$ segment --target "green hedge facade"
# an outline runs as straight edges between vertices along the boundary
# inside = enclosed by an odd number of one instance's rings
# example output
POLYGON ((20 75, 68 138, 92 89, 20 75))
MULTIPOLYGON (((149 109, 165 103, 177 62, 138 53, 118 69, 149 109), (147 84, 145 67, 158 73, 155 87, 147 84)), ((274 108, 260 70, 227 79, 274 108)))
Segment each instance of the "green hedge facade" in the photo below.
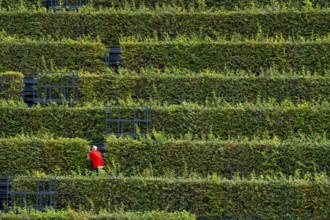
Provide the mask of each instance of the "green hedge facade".
POLYGON ((106 65, 101 59, 105 57, 106 50, 105 46, 99 42, 91 42, 83 40, 64 40, 56 41, 45 39, 41 40, 21 39, 6 37, 0 40, 0 69, 7 71, 19 71, 27 75, 32 75, 33 72, 36 72, 54 68, 65 68, 71 70, 76 70, 83 69, 93 71, 99 71, 105 69, 106 65))
POLYGON ((196 71, 207 69, 218 71, 223 71, 227 69, 259 72, 263 69, 268 69, 274 67, 282 71, 288 71, 292 70, 299 71, 305 70, 322 73, 330 69, 330 40, 326 39, 317 41, 303 42, 281 42, 277 43, 269 42, 222 42, 190 41, 187 38, 187 42, 177 42, 120 42, 123 50, 122 56, 125 61, 125 67, 129 69, 136 70, 142 67, 152 66, 160 69, 169 67, 185 68, 196 71))
POLYGON ((0 177, 5 178, 9 176, 21 175, 25 175, 29 172, 36 171, 44 172, 49 174, 57 172, 66 173, 73 171, 78 172, 86 169, 86 154, 89 149, 87 141, 77 138, 73 139, 57 138, 59 139, 49 138, 29 138, 21 136, 22 137, 6 138, 0 138, 0 167, 1 165, 0 177))
MULTIPOLYGON (((253 217, 258 217, 262 219, 302 218, 325 219, 330 217, 329 201, 330 197, 330 187, 329 180, 324 178, 316 181, 298 180, 222 180, 218 178, 197 180, 193 179, 136 178, 108 177, 78 177, 74 178, 66 177, 59 177, 57 180, 57 208, 64 208, 70 205, 75 209, 81 208, 88 210, 92 208, 97 210, 104 208, 118 209, 122 208, 126 211, 137 211, 141 212, 153 210, 166 210, 170 212, 184 210, 197 216, 222 217, 241 218, 245 219, 253 217)), ((32 184, 33 186, 33 181, 29 184, 24 184, 24 188, 32 184)))
POLYGON ((129 175, 140 174, 148 172, 157 176, 168 175, 173 174, 179 176, 187 176, 193 174, 204 176, 215 174, 226 177, 231 178, 236 174, 247 177, 253 173, 257 175, 270 175, 276 173, 281 173, 285 175, 294 175, 298 172, 302 174, 317 172, 324 172, 330 175, 330 161, 326 158, 330 158, 330 145, 328 140, 318 141, 295 140, 287 141, 272 140, 262 141, 238 141, 240 140, 222 141, 217 140, 209 141, 167 140, 143 140, 143 141, 121 138, 108 138, 106 142, 106 158, 111 169, 118 169, 115 171, 129 175))
POLYGON ((261 29, 264 36, 274 37, 281 34, 285 37, 298 35, 306 37, 317 36, 326 36, 330 33, 330 29, 329 25, 330 21, 329 11, 307 10, 306 12, 288 11, 267 13, 257 12, 244 12, 213 13, 197 12, 185 13, 144 11, 140 12, 129 12, 113 10, 108 11, 76 12, 65 12, 57 13, 38 11, 0 12, 0 30, 4 30, 10 34, 16 34, 20 36, 31 36, 36 37, 51 36, 56 39, 62 39, 63 37, 75 39, 80 36, 85 35, 89 35, 95 37, 99 36, 102 41, 108 46, 118 45, 121 37, 135 36, 148 37, 158 36, 162 38, 166 36, 174 37, 178 35, 182 35, 206 37, 214 37, 213 32, 219 33, 223 36, 229 37, 235 33, 238 33, 245 37, 252 37, 257 35, 261 29), (14 19, 15 24, 11 23, 14 19))
MULTIPOLYGON (((237 8, 242 9, 254 6, 257 7, 263 7, 268 6, 277 7, 282 6, 300 8, 313 6, 314 7, 318 6, 322 8, 330 7, 330 3, 325 0, 311 0, 309 4, 303 1, 299 0, 294 0, 289 2, 284 0, 271 1, 271 0, 233 0, 227 0, 223 1, 211 0, 200 1, 196 0, 156 0, 134 0, 133 2, 129 2, 117 0, 93 0, 91 4, 95 7, 116 7, 114 8, 122 7, 133 6, 133 4, 137 7, 143 6, 152 7, 160 6, 165 5, 173 5, 178 6, 189 9, 191 7, 201 9, 212 9, 222 8, 228 10, 236 10, 237 8)), ((15 8, 23 5, 27 7, 31 7, 39 5, 42 6, 42 2, 46 2, 43 0, 26 0, 20 1, 2 0, 1 6, 5 8, 13 7, 15 8)), ((75 0, 70 0, 69 2, 74 5, 77 4, 75 0)), ((87 0, 81 1, 85 4, 90 2, 87 0)))
MULTIPOLYGON (((223 8, 227 10, 236 10, 237 8, 242 9, 250 7, 253 5, 257 7, 273 6, 274 7, 281 5, 285 5, 289 7, 301 8, 308 5, 304 1, 298 0, 294 0, 289 2, 284 0, 270 1, 272 0, 221 0, 223 1, 215 0, 207 0, 203 1, 193 0, 156 0, 158 1, 152 0, 135 0, 134 3, 137 6, 144 5, 150 7, 154 7, 158 5, 176 5, 181 7, 186 8, 192 7, 202 9, 215 8, 213 9, 219 8, 223 8)), ((93 5, 97 7, 125 7, 125 1, 111 0, 94 0, 93 5)), ((320 7, 330 7, 330 3, 325 0, 317 1, 319 0, 311 0, 310 2, 314 7, 318 5, 320 7)))
POLYGON ((11 100, 19 100, 22 98, 23 86, 24 88, 23 79, 23 74, 18 72, 5 72, 1 73, 0 71, 0 99, 11 100))
MULTIPOLYGON (((174 105, 165 107, 157 106, 151 106, 152 114, 151 118, 152 122, 152 127, 157 131, 161 131, 169 135, 173 135, 177 137, 190 133, 192 135, 206 135, 211 133, 221 138, 244 136, 250 137, 267 134, 271 136, 277 135, 281 138, 285 138, 298 133, 305 134, 320 134, 330 139, 329 125, 330 119, 330 112, 329 103, 315 104, 305 103, 295 106, 291 103, 278 104, 266 103, 254 105, 250 104, 227 105, 215 107, 205 107, 194 105, 174 105)), ((28 108, 24 105, 11 104, 1 103, 0 110, 0 132, 1 136, 10 135, 15 135, 18 133, 34 133, 40 131, 53 133, 55 136, 68 137, 70 138, 77 137, 85 138, 89 140, 103 140, 106 132, 106 119, 105 108, 100 106, 89 106, 69 108, 65 106, 57 106, 28 108)), ((133 115, 133 109, 122 112, 122 114, 133 115)))
POLYGON ((106 102, 120 99, 125 100, 129 97, 136 101, 142 100, 147 101, 155 101, 159 103, 179 104, 183 102, 192 102, 202 104, 206 102, 214 102, 220 99, 227 102, 255 102, 259 99, 261 100, 274 99, 278 102, 285 100, 290 100, 294 102, 311 101, 315 100, 324 101, 330 101, 330 78, 319 76, 262 76, 258 77, 252 76, 225 76, 218 74, 210 74, 174 75, 176 72, 172 75, 159 73, 150 71, 150 75, 133 75, 130 73, 123 75, 111 75, 81 74, 79 80, 79 102, 84 103, 93 101, 102 102, 106 102))

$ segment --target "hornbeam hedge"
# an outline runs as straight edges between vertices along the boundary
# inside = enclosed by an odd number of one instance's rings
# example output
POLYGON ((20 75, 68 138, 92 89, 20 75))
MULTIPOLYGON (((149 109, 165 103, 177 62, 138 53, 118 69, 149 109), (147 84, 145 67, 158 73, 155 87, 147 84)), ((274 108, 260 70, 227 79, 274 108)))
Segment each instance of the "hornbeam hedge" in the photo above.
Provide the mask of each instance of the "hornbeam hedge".
POLYGON ((48 210, 44 212, 37 211, 33 210, 20 210, 5 212, 0 212, 0 219, 12 220, 21 219, 27 220, 31 219, 36 220, 51 220, 55 219, 60 220, 79 220, 83 219, 86 220, 90 219, 95 220, 101 219, 100 220, 108 219, 106 220, 141 220, 139 219, 148 220, 194 220, 197 218, 192 214, 187 213, 189 212, 176 212, 170 213, 163 211, 138 212, 124 212, 110 213, 103 211, 97 214, 90 212, 77 212, 71 209, 67 210, 62 210, 58 211, 54 210, 48 210))
POLYGON ((259 72, 263 69, 267 69, 274 67, 283 71, 293 70, 298 71, 306 70, 321 73, 330 69, 330 38, 320 39, 313 41, 302 41, 268 40, 256 41, 252 40, 244 41, 210 41, 184 38, 173 41, 166 41, 148 40, 140 42, 136 40, 121 42, 122 52, 122 56, 125 61, 125 67, 129 69, 136 70, 142 67, 152 66, 158 68, 174 67, 181 68, 185 68, 196 71, 207 69, 218 71, 224 71, 225 69, 240 70, 250 70, 254 72, 259 72))
MULTIPOLYGON (((316 100, 321 101, 330 101, 330 76, 308 75, 289 73, 280 73, 275 70, 257 77, 252 74, 230 72, 220 73, 205 71, 197 74, 193 72, 180 70, 169 70, 162 72, 156 70, 148 69, 137 74, 131 71, 125 71, 121 74, 115 74, 111 72, 102 74, 92 74, 84 72, 79 72, 79 103, 97 102, 106 103, 110 101, 114 101, 132 99, 137 102, 146 101, 153 101, 158 103, 179 104, 183 102, 192 102, 202 104, 221 101, 237 103, 242 102, 251 102, 255 103, 259 100, 266 100, 273 99, 279 102, 286 100, 290 100, 296 103, 316 100)), ((60 74, 53 73, 47 75, 47 83, 53 85, 60 85, 60 74)), ((53 97, 61 97, 60 90, 53 89, 52 92, 53 97)), ((39 82, 45 82, 43 75, 39 75, 39 82)))
POLYGON ((277 173, 281 173, 285 175, 294 175, 298 172, 302 174, 317 172, 323 172, 330 174, 330 140, 324 140, 320 141, 301 139, 281 141, 277 140, 255 140, 251 141, 243 140, 232 140, 224 141, 216 140, 210 141, 168 140, 162 138, 154 140, 150 139, 135 140, 124 138, 109 137, 106 141, 106 158, 110 167, 120 173, 124 173, 125 175, 140 174, 148 172, 158 176, 169 174, 173 174, 179 176, 185 176, 193 174, 204 176, 215 174, 229 178, 233 177, 236 173, 241 176, 248 176, 253 173, 257 175, 264 175, 277 173))
POLYGON ((0 99, 13 100, 17 100, 21 99, 22 95, 23 85, 24 87, 23 80, 23 74, 18 72, 0 72, 0 99))
POLYGON ((95 71, 101 70, 105 68, 105 64, 101 59, 105 56, 106 48, 101 42, 91 42, 83 39, 77 40, 65 39, 57 41, 46 39, 39 39, 37 40, 25 38, 20 39, 18 38, 4 35, 4 37, 0 39, 0 70, 19 71, 28 75, 36 72, 54 68, 65 68, 73 70, 86 69, 86 70, 95 71))
MULTIPOLYGON (((314 180, 290 179, 245 179, 227 180, 216 177, 208 179, 176 179, 154 178, 142 178, 136 177, 126 178, 113 176, 115 177, 58 177, 56 184, 56 203, 58 208, 65 208, 69 205, 74 209, 94 209, 98 210, 103 208, 120 209, 127 211, 136 211, 141 212, 155 210, 180 211, 184 210, 197 216, 243 218, 258 217, 262 219, 280 219, 284 218, 305 219, 328 219, 330 215, 329 201, 330 197, 330 185, 328 177, 318 177, 314 180)), ((27 183, 23 183, 23 189, 31 187, 35 190, 36 179, 26 179, 27 183)), ((13 188, 17 187, 19 182, 15 181, 13 188)))
MULTIPOLYGON (((144 6, 152 7, 166 5, 174 5, 186 8, 190 8, 191 7, 201 9, 206 9, 210 8, 214 9, 219 8, 223 8, 229 10, 237 10, 237 8, 242 9, 252 7, 260 7, 271 6, 275 8, 283 6, 290 7, 294 7, 299 8, 315 6, 324 7, 330 7, 330 3, 325 0, 312 0, 308 1, 294 0, 289 2, 285 0, 279 0, 275 1, 269 0, 228 0, 224 1, 214 0, 207 0, 203 1, 197 0, 156 0, 135 0, 134 3, 137 6, 146 5, 144 6)), ((93 0, 93 5, 97 7, 125 7, 128 3, 124 1, 116 0, 93 0)))
POLYGON ((252 37, 258 35, 261 30, 263 36, 275 37, 279 35, 296 37, 297 35, 305 37, 320 36, 327 36, 330 32, 330 10, 307 10, 302 12, 289 10, 265 12, 263 11, 249 11, 216 13, 196 12, 183 12, 144 10, 108 10, 95 11, 65 12, 57 13, 41 11, 28 11, 28 10, 12 12, 0 11, 0 30, 4 30, 10 34, 16 34, 20 36, 30 36, 37 37, 50 36, 55 39, 62 39, 63 37, 75 39, 80 36, 85 35, 89 35, 93 37, 99 37, 107 46, 118 45, 120 37, 134 36, 149 37, 159 36, 161 40, 165 36, 174 37, 178 35, 209 37, 213 38, 219 33, 223 36, 229 37, 235 33, 238 33, 245 37, 252 37))
MULTIPOLYGON (((182 7, 187 9, 191 8, 195 8, 200 10, 213 9, 223 8, 227 10, 232 10, 243 9, 253 7, 264 7, 266 6, 274 8, 283 7, 294 7, 299 9, 302 8, 319 7, 323 8, 330 7, 330 3, 325 0, 313 0, 307 1, 295 0, 291 1, 281 0, 274 1, 270 0, 226 0, 228 1, 208 0, 203 1, 195 0, 156 0, 135 0, 131 2, 116 0, 93 0, 91 3, 87 0, 82 0, 83 4, 87 4, 92 5, 95 7, 139 7, 143 6, 152 7, 167 5, 174 5, 177 7, 182 7)), ((18 1, 6 0, 2 0, 0 7, 7 8, 16 8, 22 6, 29 7, 38 6, 44 6, 41 4, 47 0, 24 0, 18 1)), ((68 2, 76 6, 77 2, 73 0, 68 2)))
MULTIPOLYGON (((320 134, 330 139, 330 112, 329 103, 325 102, 321 103, 304 103, 295 105, 290 102, 285 102, 280 104, 270 103, 244 104, 221 104, 213 106, 202 106, 190 104, 163 106, 150 106, 152 111, 151 119, 153 129, 178 137, 186 134, 202 136, 210 133, 224 139, 231 137, 244 136, 250 137, 267 134, 271 136, 277 135, 280 139, 297 134, 320 134)), ((106 112, 104 106, 92 105, 77 107, 58 106, 54 104, 47 107, 38 107, 29 108, 22 104, 0 102, 0 134, 2 137, 15 135, 19 133, 35 133, 39 131, 48 132, 52 133, 56 136, 67 137, 78 137, 85 138, 89 140, 104 140, 106 128, 106 112)), ((123 103, 123 108, 122 117, 133 115, 133 109, 125 109, 125 103, 123 103)))
MULTIPOLYGON (((261 76, 257 77, 252 75, 226 76, 220 74, 203 72, 199 74, 180 75, 180 71, 173 70, 172 74, 163 74, 157 71, 148 70, 146 74, 134 74, 131 72, 121 75, 106 74, 102 75, 98 74, 80 74, 79 83, 79 102, 84 103, 93 101, 106 102, 113 100, 125 100, 129 97, 135 100, 154 101, 161 103, 178 104, 184 102, 193 102, 201 104, 205 104, 205 102, 215 102, 220 99, 229 102, 257 102, 258 99, 265 100, 272 98, 279 102, 286 100, 290 100, 294 102, 310 101, 315 100, 325 101, 330 101, 330 78, 320 76, 282 75, 261 76)), ((57 75, 53 74, 54 80, 57 75)))
POLYGON ((86 158, 85 156, 89 149, 87 141, 76 138, 72 139, 58 138, 57 139, 51 138, 32 138, 21 136, 11 138, 0 138, 0 177, 5 178, 9 176, 21 175, 25 175, 29 172, 39 171, 46 173, 56 173, 54 172, 68 173, 72 171, 78 172, 86 169, 86 158))

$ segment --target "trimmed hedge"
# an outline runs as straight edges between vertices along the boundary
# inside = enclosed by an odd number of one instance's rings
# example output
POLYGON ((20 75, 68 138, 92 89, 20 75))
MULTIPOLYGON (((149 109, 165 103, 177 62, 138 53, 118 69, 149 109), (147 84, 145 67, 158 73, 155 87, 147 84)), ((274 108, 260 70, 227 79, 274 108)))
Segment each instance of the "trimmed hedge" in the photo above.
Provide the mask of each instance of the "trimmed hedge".
MULTIPOLYGON (((147 75, 135 75, 130 72, 127 74, 121 75, 103 74, 105 75, 87 74, 80 74, 79 83, 79 102, 82 103, 94 101, 101 102, 107 102, 113 100, 125 100, 129 97, 136 101, 154 101, 161 103, 178 104, 184 102, 192 102, 201 104, 205 104, 206 100, 210 102, 214 102, 220 99, 227 102, 257 102, 258 99, 265 100, 272 98, 279 102, 286 100, 297 102, 317 100, 324 101, 330 101, 330 78, 319 76, 292 76, 288 75, 280 76, 262 76, 258 77, 252 76, 226 76, 214 73, 205 73, 186 75, 162 74, 156 71, 149 70, 147 75)), ((172 73, 180 74, 178 70, 172 73)))
POLYGON ((85 40, 79 40, 75 41, 70 39, 65 39, 57 41, 46 39, 33 40, 25 38, 23 39, 19 39, 15 37, 6 36, 0 40, 0 67, 2 70, 15 71, 19 71, 27 75, 31 75, 31 73, 54 68, 66 68, 70 70, 76 70, 83 69, 93 71, 97 71, 104 70, 106 66, 102 60, 105 55, 106 49, 102 43, 98 42, 92 42, 85 40))
POLYGON ((102 41, 109 46, 119 44, 119 38, 124 37, 131 36, 152 37, 157 36, 161 39, 165 36, 173 37, 180 35, 208 37, 214 37, 214 32, 229 37, 235 33, 238 33, 245 37, 252 37, 260 34, 261 29, 264 36, 275 37, 280 34, 286 37, 291 36, 296 37, 297 35, 305 37, 320 36, 327 36, 330 32, 330 11, 308 10, 304 12, 292 11, 266 12, 262 11, 252 12, 232 12, 216 13, 194 12, 173 12, 146 10, 135 10, 127 11, 119 10, 97 11, 86 11, 82 10, 81 12, 64 12, 58 13, 39 11, 26 11, 12 12, 0 11, 0 30, 4 30, 10 34, 16 34, 20 36, 30 36, 37 37, 50 36, 55 39, 62 39, 63 37, 75 39, 80 36, 85 35, 89 35, 95 37, 99 36, 102 41))
POLYGON ((330 144, 329 140, 316 141, 298 140, 291 140, 285 141, 273 140, 233 141, 235 140, 223 141, 218 140, 208 141, 168 140, 164 139, 154 140, 142 140, 142 141, 123 138, 118 139, 114 137, 111 137, 106 140, 106 159, 111 167, 116 168, 116 172, 128 175, 140 174, 148 172, 158 176, 169 174, 173 174, 177 176, 185 176, 193 174, 204 176, 215 174, 231 178, 236 173, 241 176, 248 176, 254 173, 257 175, 264 175, 277 173, 281 173, 285 175, 294 175, 298 172, 302 174, 317 172, 324 172, 330 175, 330 144))
MULTIPOLYGON (((57 179, 56 190, 57 208, 64 208, 69 205, 75 209, 81 208, 89 210, 94 209, 98 210, 104 208, 118 209, 122 208, 126 211, 141 212, 153 210, 166 210, 169 212, 185 210, 198 216, 244 218, 258 217, 262 219, 280 219, 284 218, 307 219, 328 219, 330 216, 329 201, 330 197, 330 185, 328 177, 319 178, 315 181, 296 179, 291 180, 281 179, 277 180, 275 179, 265 180, 260 179, 244 180, 225 180, 215 177, 211 179, 179 179, 145 178, 101 177, 59 177, 57 179)), ((29 179, 29 184, 22 183, 24 187, 34 186, 33 180, 29 179)))
MULTIPOLYGON (((135 0, 134 3, 136 6, 145 5, 149 7, 161 6, 162 5, 173 5, 180 6, 186 8, 192 7, 199 8, 223 8, 227 10, 235 10, 238 8, 244 9, 252 6, 253 5, 257 7, 263 7, 269 5, 274 7, 278 7, 282 5, 289 7, 294 7, 299 8, 308 6, 305 1, 298 0, 294 0, 290 2, 286 0, 279 0, 275 1, 269 0, 224 0, 221 1, 217 0, 207 0, 203 1, 195 0, 150 0, 135 0)), ((93 0, 93 6, 112 7, 124 7, 128 4, 126 1, 114 0, 93 0)), ((311 0, 309 4, 315 6, 317 5, 321 7, 330 7, 330 3, 325 0, 311 0)))
MULTIPOLYGON (((305 103, 294 105, 288 102, 280 104, 269 103, 226 105, 220 105, 213 107, 206 107, 190 104, 165 106, 151 106, 152 113, 151 117, 153 129, 178 137, 186 134, 202 136, 200 135, 214 134, 223 139, 231 137, 245 136, 250 137, 267 134, 271 137, 275 135, 284 138, 294 135, 298 133, 305 134, 320 134, 330 139, 330 112, 329 103, 325 102, 321 104, 313 103, 305 103)), ((60 106, 52 105, 48 107, 38 107, 28 108, 23 103, 22 105, 0 102, 0 136, 11 136, 20 133, 35 133, 39 131, 50 132, 56 136, 67 137, 78 137, 85 138, 89 140, 104 140, 106 128, 106 116, 104 106, 91 105, 87 106, 70 108, 66 106, 60 106)), ((124 109, 121 115, 133 115, 133 109, 127 110, 124 109)))
POLYGON ((26 219, 41 220, 49 219, 51 220, 55 219, 66 220, 71 220, 73 219, 78 220, 85 219, 83 220, 91 219, 95 220, 99 219, 106 220, 141 220, 139 219, 148 220, 195 220, 196 218, 195 216, 186 212, 176 212, 170 213, 162 211, 153 211, 141 213, 139 212, 133 213, 135 212, 113 213, 107 213, 103 211, 101 213, 95 214, 88 212, 76 212, 73 210, 68 210, 59 211, 47 210, 46 212, 42 212, 31 210, 19 210, 19 213, 11 212, 8 213, 0 212, 0 219, 12 220, 21 219, 28 220, 26 219))
POLYGON ((0 139, 0 176, 1 178, 18 175, 24 175, 28 172, 39 171, 51 174, 56 172, 67 173, 73 171, 77 172, 86 169, 86 158, 85 156, 89 149, 87 141, 77 138, 71 139, 59 138, 55 139, 51 138, 31 138, 20 136, 17 137, 4 139, 5 138, 0 139))
POLYGON ((5 72, 1 73, 0 71, 0 99, 13 100, 18 100, 22 98, 22 91, 24 86, 23 82, 23 78, 24 78, 23 74, 18 72, 5 72))
MULTIPOLYGON (((324 7, 330 7, 330 3, 325 0, 312 0, 308 3, 304 1, 298 0, 294 0, 289 2, 285 0, 272 1, 272 0, 235 0, 227 0, 223 1, 213 0, 200 1, 196 0, 157 0, 135 0, 131 2, 115 0, 93 0, 91 4, 95 7, 122 7, 133 6, 133 5, 137 7, 142 6, 153 7, 165 5, 173 5, 188 8, 192 7, 200 9, 213 8, 223 8, 229 10, 235 10, 238 8, 244 9, 252 6, 259 7, 269 6, 276 7, 283 6, 290 7, 294 7, 298 8, 315 6, 324 7)), ((45 2, 45 0, 28 0, 18 1, 6 0, 2 0, 1 6, 6 8, 11 7, 18 7, 22 5, 29 7, 37 6, 38 4, 42 7, 42 2, 45 2)), ((88 0, 83 0, 84 5, 88 3, 88 0)), ((77 4, 76 1, 71 1, 73 5, 77 4)))
POLYGON ((255 72, 274 67, 281 71, 288 71, 292 70, 299 71, 305 70, 322 73, 330 69, 330 39, 326 38, 321 40, 300 42, 288 42, 282 41, 278 42, 264 41, 259 42, 253 41, 242 42, 226 41, 203 41, 185 39, 180 42, 166 42, 156 41, 152 42, 148 41, 144 42, 121 42, 122 51, 122 56, 125 61, 125 67, 129 69, 136 70, 142 67, 146 67, 151 66, 162 69, 175 67, 180 68, 185 68, 196 71, 207 69, 218 71, 223 71, 227 69, 236 70, 249 70, 255 72))

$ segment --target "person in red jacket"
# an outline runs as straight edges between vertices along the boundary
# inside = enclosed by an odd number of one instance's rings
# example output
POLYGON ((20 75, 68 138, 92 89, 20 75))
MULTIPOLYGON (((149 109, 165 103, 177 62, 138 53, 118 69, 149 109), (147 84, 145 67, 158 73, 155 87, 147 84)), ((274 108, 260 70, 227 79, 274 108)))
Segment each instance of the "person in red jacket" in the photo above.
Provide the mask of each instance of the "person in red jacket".
POLYGON ((92 168, 93 172, 95 169, 98 173, 98 170, 104 168, 104 164, 102 156, 100 151, 97 150, 97 146, 93 145, 95 146, 92 146, 92 150, 91 152, 87 154, 87 160, 91 160, 92 162, 92 168))

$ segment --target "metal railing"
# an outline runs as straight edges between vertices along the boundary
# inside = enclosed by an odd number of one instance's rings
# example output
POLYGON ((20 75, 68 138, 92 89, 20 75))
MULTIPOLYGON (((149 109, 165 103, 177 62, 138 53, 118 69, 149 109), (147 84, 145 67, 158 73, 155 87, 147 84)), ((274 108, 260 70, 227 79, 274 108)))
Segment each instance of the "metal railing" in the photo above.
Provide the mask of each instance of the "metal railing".
POLYGON ((132 137, 143 136, 150 132, 149 131, 151 127, 151 107, 142 106, 138 107, 134 106, 130 107, 122 107, 118 105, 114 106, 108 105, 106 108, 106 135, 110 135, 112 134, 118 137, 121 136, 125 137, 128 136, 132 137))

